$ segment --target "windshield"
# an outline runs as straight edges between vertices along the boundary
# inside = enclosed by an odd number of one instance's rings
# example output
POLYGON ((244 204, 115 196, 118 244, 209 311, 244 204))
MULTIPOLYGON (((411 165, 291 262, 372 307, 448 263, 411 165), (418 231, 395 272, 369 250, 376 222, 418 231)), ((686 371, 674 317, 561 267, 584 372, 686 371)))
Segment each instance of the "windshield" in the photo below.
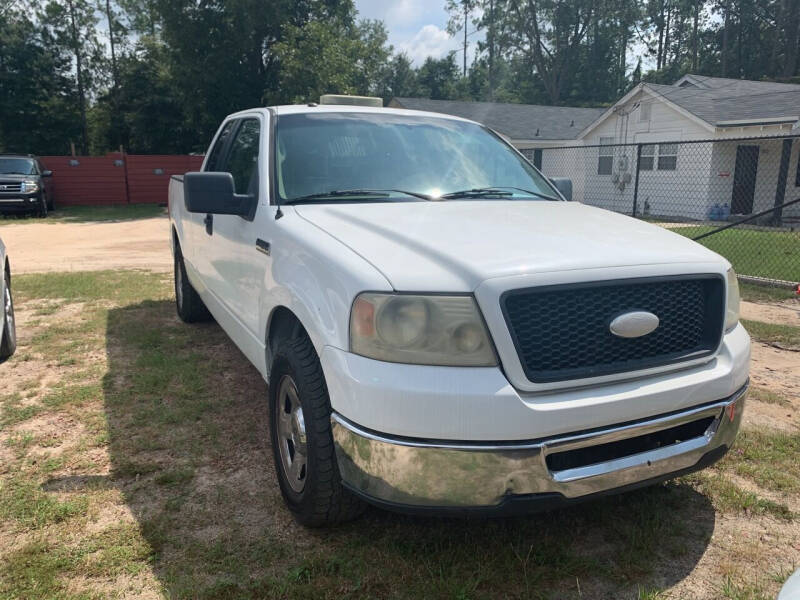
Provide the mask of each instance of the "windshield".
POLYGON ((33 160, 24 158, 0 158, 0 174, 9 174, 32 175, 36 174, 35 165, 33 160))
POLYGON ((450 194, 452 198, 540 199, 558 195, 540 173, 495 135, 477 124, 442 118, 374 113, 327 113, 281 115, 276 124, 276 175, 281 202, 308 200, 318 194, 326 202, 345 202, 357 197, 364 199, 417 196, 416 200, 424 200, 426 195, 436 200, 450 194))

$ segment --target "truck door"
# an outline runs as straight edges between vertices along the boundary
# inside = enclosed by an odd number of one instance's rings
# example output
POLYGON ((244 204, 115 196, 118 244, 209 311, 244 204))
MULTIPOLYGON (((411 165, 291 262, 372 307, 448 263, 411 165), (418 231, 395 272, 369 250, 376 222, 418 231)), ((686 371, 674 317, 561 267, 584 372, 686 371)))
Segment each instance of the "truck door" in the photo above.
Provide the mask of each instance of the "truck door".
MULTIPOLYGON (((184 260, 188 264, 190 273, 200 278, 200 282, 192 282, 198 290, 209 289, 208 282, 212 276, 209 247, 212 241, 207 225, 209 219, 207 215, 199 213, 190 213, 186 211, 184 221, 184 245, 182 249, 184 260)), ((214 141, 206 159, 202 171, 207 172, 214 172, 219 171, 226 156, 234 126, 237 121, 227 121, 221 128, 214 141)))
POLYGON ((270 263, 269 248, 263 247, 265 235, 261 232, 261 224, 266 216, 266 158, 266 142, 262 153, 262 132, 267 130, 263 114, 240 117, 233 131, 229 148, 222 163, 216 170, 232 173, 236 194, 248 194, 254 198, 253 209, 250 215, 213 215, 213 221, 210 249, 210 290, 230 312, 232 318, 231 327, 240 329, 246 339, 238 338, 238 345, 249 355, 248 349, 263 343, 258 333, 259 325, 258 306, 264 283, 264 274, 270 263))

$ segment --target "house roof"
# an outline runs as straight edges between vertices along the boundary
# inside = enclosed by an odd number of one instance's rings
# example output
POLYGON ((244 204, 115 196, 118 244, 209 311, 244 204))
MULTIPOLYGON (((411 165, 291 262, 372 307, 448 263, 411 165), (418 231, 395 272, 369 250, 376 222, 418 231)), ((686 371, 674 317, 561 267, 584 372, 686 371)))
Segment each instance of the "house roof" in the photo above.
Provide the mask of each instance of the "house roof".
POLYGON ((437 100, 417 98, 397 97, 391 100, 389 106, 454 115, 482 123, 512 140, 569 140, 576 139, 582 130, 598 118, 605 110, 601 108, 583 108, 518 104, 437 100))
POLYGON ((754 124, 797 121, 800 116, 800 85, 688 75, 679 80, 673 85, 663 85, 647 83, 643 85, 660 97, 673 103, 708 123, 715 126, 754 124))

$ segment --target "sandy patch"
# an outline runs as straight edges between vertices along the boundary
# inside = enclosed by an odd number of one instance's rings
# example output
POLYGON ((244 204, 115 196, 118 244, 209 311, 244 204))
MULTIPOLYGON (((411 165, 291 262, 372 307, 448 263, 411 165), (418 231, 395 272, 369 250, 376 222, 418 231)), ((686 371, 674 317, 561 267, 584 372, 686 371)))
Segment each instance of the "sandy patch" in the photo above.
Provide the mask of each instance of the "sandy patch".
POLYGON ((169 271, 172 267, 169 232, 169 219, 165 216, 153 218, 122 222, 82 223, 47 223, 33 222, 0 229, 14 273, 81 271, 127 268, 160 271, 169 271))
POLYGON ((800 303, 792 301, 779 304, 767 304, 755 303, 743 301, 741 304, 741 315, 743 319, 781 325, 790 325, 800 327, 800 303))
POLYGON ((763 343, 753 342, 752 347, 751 380, 754 385, 765 388, 782 396, 791 402, 795 413, 800 409, 800 352, 783 351, 763 343))

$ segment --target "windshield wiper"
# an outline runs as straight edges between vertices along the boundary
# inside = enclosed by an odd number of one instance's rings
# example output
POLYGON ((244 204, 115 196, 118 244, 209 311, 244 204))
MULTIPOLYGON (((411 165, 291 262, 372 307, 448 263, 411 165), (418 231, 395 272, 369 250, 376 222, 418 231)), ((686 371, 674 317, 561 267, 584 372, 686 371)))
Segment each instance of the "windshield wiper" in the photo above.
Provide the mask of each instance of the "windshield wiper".
POLYGON ((432 198, 428 195, 417 192, 411 192, 406 190, 394 189, 348 189, 346 190, 334 190, 325 192, 310 194, 290 199, 282 202, 283 205, 323 201, 333 198, 352 196, 355 197, 378 198, 388 198, 392 192, 430 201, 432 198))
POLYGON ((447 200, 451 199, 470 198, 501 197, 513 196, 513 191, 508 190, 515 190, 536 197, 557 202, 557 198, 543 193, 512 186, 493 186, 495 187, 477 188, 457 191, 442 195, 440 198, 447 200))

